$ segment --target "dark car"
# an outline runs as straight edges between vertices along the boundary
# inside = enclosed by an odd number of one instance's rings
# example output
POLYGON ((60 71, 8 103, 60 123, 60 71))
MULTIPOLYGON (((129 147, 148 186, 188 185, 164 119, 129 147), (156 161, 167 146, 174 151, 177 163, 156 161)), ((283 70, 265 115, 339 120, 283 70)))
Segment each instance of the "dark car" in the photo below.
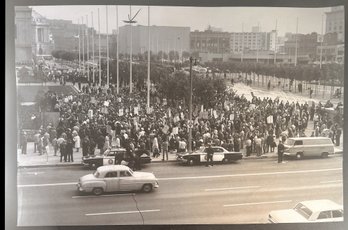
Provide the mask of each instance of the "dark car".
POLYGON ((151 163, 151 160, 150 155, 147 151, 135 150, 134 156, 130 156, 124 148, 113 148, 106 150, 103 155, 94 155, 86 156, 82 158, 84 167, 85 166, 95 168, 106 165, 122 164, 123 161, 128 163, 135 159, 140 161, 139 162, 140 164, 144 164, 151 163))
MULTIPOLYGON (((219 146, 213 146, 211 147, 214 151, 213 160, 215 162, 221 162, 225 163, 238 161, 238 160, 242 159, 243 155, 241 152, 232 152, 228 151, 224 148, 219 146)), ((190 154, 189 153, 181 154, 177 154, 177 160, 186 164, 191 165, 202 163, 207 161, 207 147, 201 147, 200 149, 190 154)))

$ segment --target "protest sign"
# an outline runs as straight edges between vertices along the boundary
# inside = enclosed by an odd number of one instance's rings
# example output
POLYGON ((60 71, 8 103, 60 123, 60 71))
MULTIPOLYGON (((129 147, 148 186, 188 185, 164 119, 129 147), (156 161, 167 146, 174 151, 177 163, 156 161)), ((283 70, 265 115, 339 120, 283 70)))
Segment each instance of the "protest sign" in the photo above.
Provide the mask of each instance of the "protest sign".
POLYGON ((124 115, 123 110, 124 109, 119 109, 118 115, 121 116, 123 116, 124 115))
POLYGON ((138 107, 134 107, 134 114, 137 115, 139 114, 138 107))
POLYGON ((267 124, 273 124, 273 116, 268 116, 267 119, 267 124))

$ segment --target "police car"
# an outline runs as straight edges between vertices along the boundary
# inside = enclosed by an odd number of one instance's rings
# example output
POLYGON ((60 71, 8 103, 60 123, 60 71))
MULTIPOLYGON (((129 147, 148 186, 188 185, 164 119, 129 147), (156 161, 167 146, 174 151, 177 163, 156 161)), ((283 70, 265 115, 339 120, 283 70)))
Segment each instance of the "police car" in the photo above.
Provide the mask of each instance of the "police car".
MULTIPOLYGON (((216 162, 220 162, 225 163, 238 161, 238 160, 242 159, 243 155, 241 152, 230 152, 224 148, 220 146, 212 146, 210 147, 214 150, 213 161, 216 162)), ((190 154, 188 153, 181 154, 177 154, 177 160, 180 162, 185 163, 189 165, 192 165, 202 163, 207 161, 207 147, 201 147, 200 149, 190 154)))
MULTIPOLYGON (((96 155, 84 156, 82 159, 82 164, 87 167, 96 168, 102 166, 108 165, 121 164, 122 162, 123 161, 128 162, 132 159, 131 158, 127 153, 126 149, 124 148, 113 148, 106 150, 103 155, 96 155)), ((151 161, 150 154, 146 152, 138 150, 135 150, 135 154, 138 159, 140 160, 140 164, 144 164, 152 162, 151 161)))

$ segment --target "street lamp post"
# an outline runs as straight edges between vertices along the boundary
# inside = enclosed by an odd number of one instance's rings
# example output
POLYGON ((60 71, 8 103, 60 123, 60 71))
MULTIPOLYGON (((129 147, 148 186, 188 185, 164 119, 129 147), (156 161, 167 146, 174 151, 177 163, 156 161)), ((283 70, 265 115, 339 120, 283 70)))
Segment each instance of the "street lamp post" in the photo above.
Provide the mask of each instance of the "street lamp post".
POLYGON ((131 24, 130 25, 130 93, 132 93, 132 52, 133 54, 132 47, 132 24, 136 23, 137 21, 134 20, 138 13, 139 13, 140 9, 137 12, 133 17, 131 11, 131 5, 130 7, 130 14, 128 16, 128 20, 123 20, 123 22, 131 24))
POLYGON ((190 58, 190 90, 189 107, 189 126, 188 124, 189 129, 188 146, 188 152, 191 153, 192 153, 192 130, 193 126, 192 117, 192 69, 193 61, 195 61, 194 65, 195 63, 196 65, 196 59, 193 59, 191 56, 190 58))

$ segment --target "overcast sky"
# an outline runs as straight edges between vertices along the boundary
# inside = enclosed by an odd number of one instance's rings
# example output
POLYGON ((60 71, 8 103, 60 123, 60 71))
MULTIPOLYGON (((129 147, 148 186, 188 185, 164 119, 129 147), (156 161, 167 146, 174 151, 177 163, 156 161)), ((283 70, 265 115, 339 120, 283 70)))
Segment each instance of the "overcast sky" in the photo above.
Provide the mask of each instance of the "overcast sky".
MULTIPOLYGON (((322 21, 322 17, 324 17, 323 29, 325 33, 325 12, 329 12, 331 8, 306 8, 252 7, 178 7, 150 6, 150 24, 161 26, 186 26, 191 28, 191 31, 196 30, 204 30, 209 25, 220 28, 227 32, 242 32, 242 24, 245 32, 251 31, 252 27, 260 24, 261 30, 267 32, 275 29, 277 19, 277 27, 278 33, 281 37, 287 32, 296 32, 296 17, 299 20, 298 27, 298 33, 309 33, 314 32, 321 33, 322 21)), ((93 12, 94 27, 98 32, 98 7, 100 11, 100 29, 102 33, 106 33, 106 6, 80 6, 37 6, 31 7, 36 11, 43 16, 52 19, 62 19, 71 20, 75 23, 83 17, 84 23, 86 20, 86 15, 88 15, 88 22, 91 27, 91 12, 93 12)), ((147 25, 148 11, 148 6, 132 6, 132 16, 136 13, 138 9, 141 9, 136 19, 140 25, 147 25)), ((108 27, 109 33, 116 28, 116 6, 108 6, 108 27)), ((129 6, 118 6, 119 18, 119 26, 126 24, 121 20, 127 20, 130 8, 129 6)))

